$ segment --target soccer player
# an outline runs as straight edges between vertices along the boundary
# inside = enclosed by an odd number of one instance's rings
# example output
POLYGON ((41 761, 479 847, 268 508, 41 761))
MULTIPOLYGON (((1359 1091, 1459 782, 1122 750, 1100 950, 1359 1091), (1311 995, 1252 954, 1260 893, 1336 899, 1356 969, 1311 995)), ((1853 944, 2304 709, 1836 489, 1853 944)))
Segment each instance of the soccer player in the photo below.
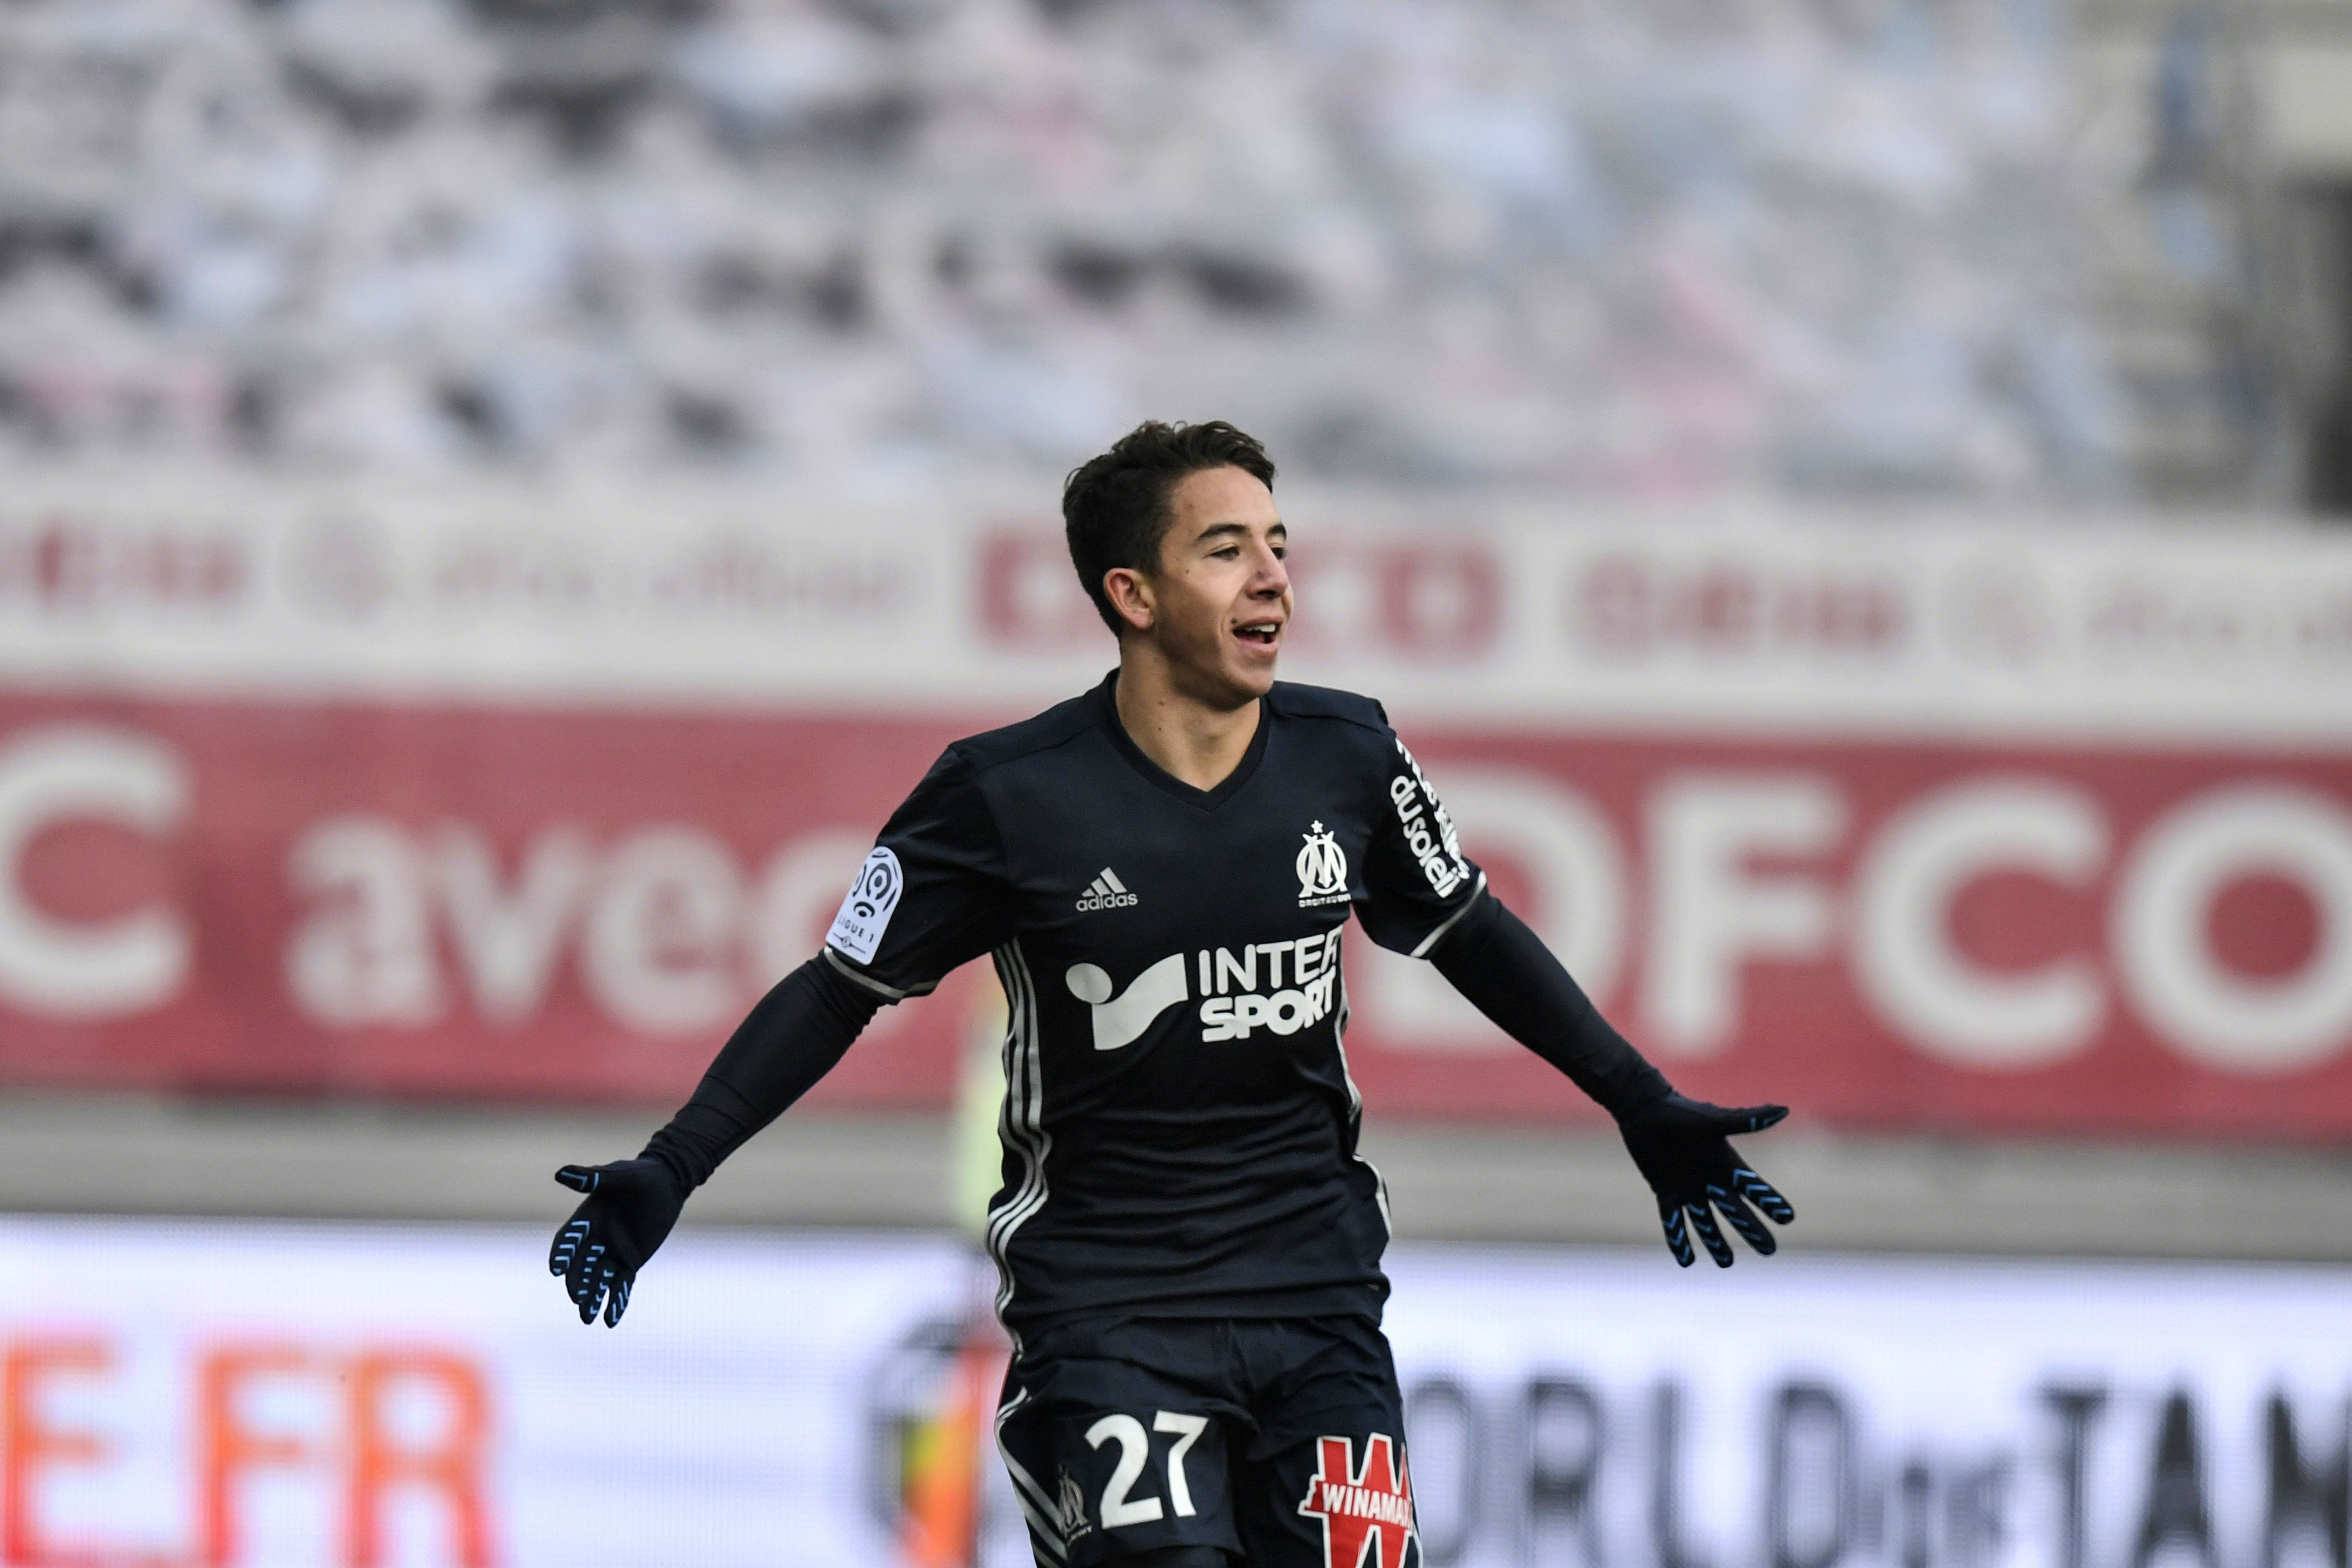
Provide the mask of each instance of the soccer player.
POLYGON ((1372 700, 1274 679, 1294 603, 1267 453, 1231 425, 1150 422, 1070 475, 1063 496, 1067 541, 1079 578, 1118 641, 1119 667, 1097 688, 1025 721, 951 744, 884 827, 817 955, 777 984, 726 1044, 688 1103, 635 1160, 558 1173, 585 1197, 550 1257, 584 1321, 618 1322, 639 1271, 711 1170, 823 1077, 880 1006, 926 993, 959 964, 990 952, 1008 999, 1002 1175, 985 1236, 1002 1280, 996 1308, 1014 1344, 996 1424, 1041 1568, 1353 1568, 1417 1562, 1397 1378, 1381 1328, 1388 1219, 1381 1179, 1356 1153, 1361 1106, 1343 1058, 1342 930, 1351 913, 1374 942, 1430 962, 1489 1017, 1610 1110, 1657 1199, 1668 1245, 1687 1267, 1695 1236, 1720 1266, 1734 1260, 1715 1215, 1764 1254, 1776 1243, 1748 1205, 1785 1224, 1791 1209, 1726 1142, 1780 1121, 1780 1106, 1729 1110, 1684 1099, 1608 1025, 1537 937, 1488 889, 1425 775, 1372 700))

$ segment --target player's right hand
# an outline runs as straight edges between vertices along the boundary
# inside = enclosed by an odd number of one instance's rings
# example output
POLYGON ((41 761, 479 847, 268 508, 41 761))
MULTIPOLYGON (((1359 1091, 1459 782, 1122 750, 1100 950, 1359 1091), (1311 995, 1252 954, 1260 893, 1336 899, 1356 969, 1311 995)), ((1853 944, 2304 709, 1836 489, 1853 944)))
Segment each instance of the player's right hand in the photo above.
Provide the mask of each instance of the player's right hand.
POLYGON ((615 1326, 627 1307, 635 1274, 673 1228, 683 1208, 686 1194, 666 1163, 656 1158, 641 1157, 596 1166, 565 1165, 555 1173, 556 1181, 587 1196, 555 1235, 549 1259, 551 1273, 561 1276, 584 1325, 594 1322, 601 1304, 607 1327, 615 1326))

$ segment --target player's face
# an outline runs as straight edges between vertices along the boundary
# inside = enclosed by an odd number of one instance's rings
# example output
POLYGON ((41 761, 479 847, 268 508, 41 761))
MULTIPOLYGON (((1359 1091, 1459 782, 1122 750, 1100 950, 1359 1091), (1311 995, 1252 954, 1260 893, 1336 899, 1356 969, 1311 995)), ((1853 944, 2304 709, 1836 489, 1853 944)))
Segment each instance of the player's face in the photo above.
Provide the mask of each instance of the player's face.
POLYGON ((1160 568, 1148 581, 1152 621, 1149 632, 1190 694, 1220 707, 1236 707, 1263 696, 1269 688, 1294 600, 1285 565, 1287 534, 1266 485, 1240 468, 1224 467, 1187 475, 1171 494, 1171 525, 1162 543, 1160 568))

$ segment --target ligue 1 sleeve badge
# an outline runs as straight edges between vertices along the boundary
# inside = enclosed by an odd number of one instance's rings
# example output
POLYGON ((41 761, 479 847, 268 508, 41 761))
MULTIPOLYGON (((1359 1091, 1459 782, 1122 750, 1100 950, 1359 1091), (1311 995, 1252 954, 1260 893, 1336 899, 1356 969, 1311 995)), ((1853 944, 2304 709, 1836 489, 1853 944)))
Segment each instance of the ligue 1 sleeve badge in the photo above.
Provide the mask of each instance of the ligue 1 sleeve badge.
POLYGON ((887 847, 877 847, 863 864, 827 935, 826 943, 860 963, 871 963, 900 897, 905 878, 895 852, 887 847))
POLYGON ((1313 908, 1348 901, 1348 860, 1334 835, 1319 819, 1312 823, 1311 830, 1302 836, 1306 841, 1294 864, 1300 885, 1299 908, 1313 908))

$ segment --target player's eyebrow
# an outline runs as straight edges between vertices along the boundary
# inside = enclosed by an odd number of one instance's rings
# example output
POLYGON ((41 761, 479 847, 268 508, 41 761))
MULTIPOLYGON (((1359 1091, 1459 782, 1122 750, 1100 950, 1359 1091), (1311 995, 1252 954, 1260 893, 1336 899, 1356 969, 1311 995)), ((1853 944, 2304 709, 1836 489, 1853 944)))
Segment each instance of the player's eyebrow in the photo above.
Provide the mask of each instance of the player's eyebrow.
MULTIPOLYGON (((1196 543, 1203 543, 1230 535, 1248 536, 1249 525, 1237 521, 1228 521, 1209 526, 1196 536, 1196 543)), ((1281 542, 1286 542, 1286 526, 1278 521, 1268 529, 1268 537, 1281 542)))

